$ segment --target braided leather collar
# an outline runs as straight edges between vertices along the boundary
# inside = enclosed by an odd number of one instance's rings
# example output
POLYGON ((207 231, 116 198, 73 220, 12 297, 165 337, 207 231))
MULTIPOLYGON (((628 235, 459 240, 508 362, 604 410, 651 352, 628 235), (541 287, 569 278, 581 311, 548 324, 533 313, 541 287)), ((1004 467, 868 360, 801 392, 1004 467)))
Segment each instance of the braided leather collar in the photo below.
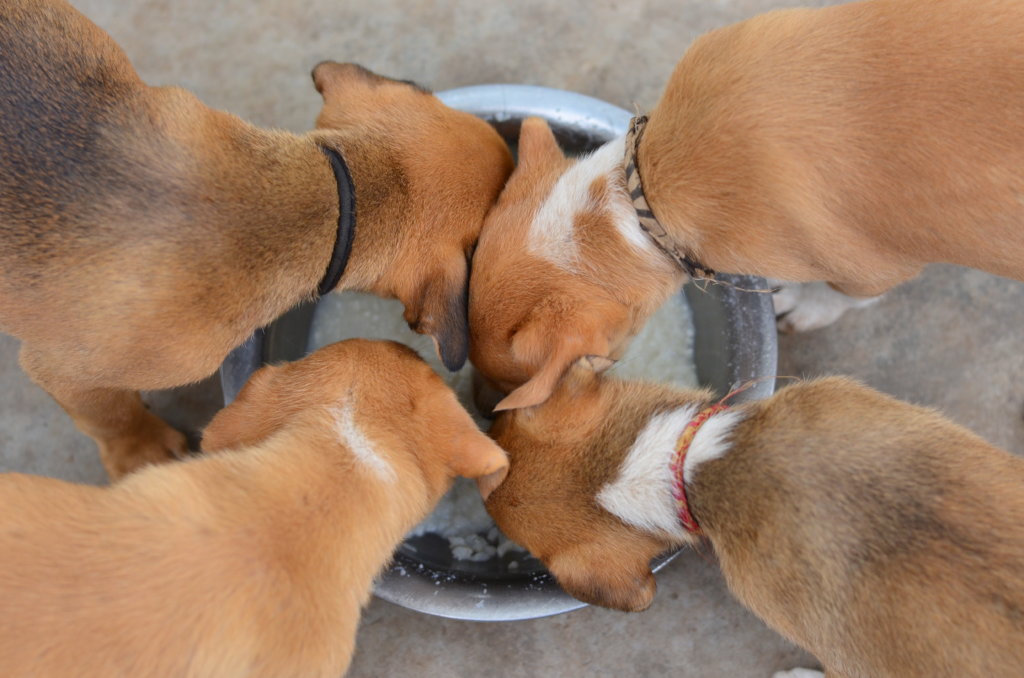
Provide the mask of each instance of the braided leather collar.
POLYGON ((665 228, 656 218, 643 192, 642 181, 637 162, 638 150, 643 131, 648 120, 648 116, 638 116, 631 119, 630 128, 626 136, 625 151, 625 168, 627 187, 641 227, 659 249, 667 255, 692 278, 703 279, 714 278, 715 272, 698 261, 696 257, 681 248, 673 240, 665 228))

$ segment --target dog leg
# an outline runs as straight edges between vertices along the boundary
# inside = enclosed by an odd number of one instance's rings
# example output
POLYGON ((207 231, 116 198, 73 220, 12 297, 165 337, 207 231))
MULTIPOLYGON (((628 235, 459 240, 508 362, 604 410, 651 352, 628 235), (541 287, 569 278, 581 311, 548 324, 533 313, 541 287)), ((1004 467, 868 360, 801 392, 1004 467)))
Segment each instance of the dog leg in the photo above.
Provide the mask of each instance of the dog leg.
POLYGON ((78 429, 93 438, 98 446, 101 460, 112 481, 145 465, 162 463, 187 456, 188 444, 184 435, 147 410, 136 391, 100 388, 82 388, 64 378, 56 376, 45 368, 46 361, 23 347, 20 358, 22 366, 32 379, 49 393, 73 419, 78 429))
POLYGON ((790 670, 777 672, 773 674, 773 678, 825 678, 825 674, 820 671, 801 668, 795 668, 790 670))
POLYGON ((821 282, 799 283, 772 281, 773 285, 780 289, 772 295, 779 330, 787 333, 808 331, 826 326, 834 322, 849 309, 867 307, 877 302, 882 296, 862 297, 849 296, 837 290, 829 284, 821 282))

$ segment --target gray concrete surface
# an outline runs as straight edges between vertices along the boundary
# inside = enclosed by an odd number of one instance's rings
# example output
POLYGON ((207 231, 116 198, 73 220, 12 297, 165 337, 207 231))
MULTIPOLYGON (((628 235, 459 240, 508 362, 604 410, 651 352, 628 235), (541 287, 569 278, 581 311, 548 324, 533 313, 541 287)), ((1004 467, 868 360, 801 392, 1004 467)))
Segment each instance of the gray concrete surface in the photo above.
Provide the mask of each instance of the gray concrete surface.
MULTIPOLYGON (((353 60, 384 73, 417 80, 436 89, 490 82, 541 84, 584 92, 627 108, 649 109, 683 49, 701 32, 786 4, 781 0, 581 0, 501 2, 494 0, 458 0, 433 2, 314 0, 299 3, 281 0, 78 0, 76 6, 114 36, 149 83, 184 85, 210 105, 230 111, 259 124, 300 131, 310 127, 320 105, 307 73, 320 59, 353 60)), ((814 664, 811 658, 773 633, 729 597, 711 555, 691 553, 678 558, 660 577, 657 601, 648 612, 634 616, 590 608, 555 618, 510 624, 486 625, 429 618, 375 600, 365 613, 351 676, 562 676, 569 678, 597 676, 765 678, 777 669, 814 664)), ((852 312, 829 329, 781 339, 780 374, 849 373, 894 395, 935 407, 1009 450, 1024 451, 1024 285, 953 267, 935 267, 870 309, 852 312)), ((95 484, 105 480, 91 442, 76 432, 67 416, 16 367, 17 341, 0 336, 0 470, 34 472, 95 484)), ((209 385, 149 397, 155 408, 186 427, 200 427, 216 407, 216 388, 209 385)))

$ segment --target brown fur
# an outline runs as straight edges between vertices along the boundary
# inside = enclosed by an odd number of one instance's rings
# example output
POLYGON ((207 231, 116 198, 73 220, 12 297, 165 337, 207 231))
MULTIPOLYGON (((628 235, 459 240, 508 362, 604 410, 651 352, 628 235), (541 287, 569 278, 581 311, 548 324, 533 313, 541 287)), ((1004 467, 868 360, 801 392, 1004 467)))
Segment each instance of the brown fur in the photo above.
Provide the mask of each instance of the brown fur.
POLYGON ((336 238, 338 198, 334 175, 318 144, 338 149, 349 164, 356 192, 357 218, 351 257, 337 289, 359 289, 402 300, 409 325, 436 338, 446 365, 458 365, 465 356, 467 263, 485 215, 512 168, 508 149, 493 129, 475 117, 448 108, 421 88, 375 75, 357 66, 324 62, 312 74, 325 102, 315 131, 303 136, 253 127, 234 116, 207 108, 184 89, 145 86, 117 45, 91 22, 61 0, 13 0, 0 7, 0 142, 6 153, 0 176, 0 329, 23 340, 21 364, 95 440, 111 477, 184 451, 185 439, 143 408, 134 390, 178 386, 210 375, 234 346, 301 300, 310 298, 325 271, 336 238))
POLYGON ((353 340, 326 347, 299 362, 257 371, 237 400, 216 417, 204 435, 204 447, 217 453, 178 464, 149 467, 106 489, 17 474, 0 475, 0 674, 7 676, 173 676, 340 676, 349 665, 360 609, 368 600, 372 582, 406 532, 428 513, 456 475, 475 477, 504 473, 505 454, 479 430, 440 378, 408 348, 393 343, 353 340), (356 423, 395 472, 395 481, 386 482, 356 456, 337 434, 337 407, 352 407, 356 423))
MULTIPOLYGON (((567 271, 525 249, 533 214, 562 172, 570 165, 544 121, 530 118, 523 123, 519 147, 519 165, 489 215, 474 256, 474 269, 470 290, 470 360, 497 387, 506 392, 522 387, 498 405, 498 409, 525 407, 543 402, 564 370, 581 355, 598 355, 617 360, 628 339, 683 280, 662 258, 648 259, 624 247, 609 215, 598 211, 577 214, 576 229, 585 235, 579 241, 584 269, 578 274, 567 271)), ((615 188, 599 183, 588 188, 596 199, 615 188)))
MULTIPOLYGON (((825 280, 847 294, 871 296, 914 276, 928 262, 957 263, 1024 280, 1024 115, 1024 11, 1017 0, 871 0, 834 7, 777 11, 709 33, 697 40, 680 61, 646 127, 637 156, 645 194, 656 216, 682 247, 711 269, 797 281, 825 280)), ((524 155, 506 191, 489 215, 475 258, 476 270, 493 272, 472 281, 472 359, 491 381, 507 390, 527 383, 532 389, 512 401, 514 407, 543 401, 554 382, 547 377, 531 385, 534 374, 561 371, 576 357, 608 345, 611 356, 683 278, 679 273, 657 273, 630 260, 621 244, 597 249, 573 276, 525 266, 530 258, 514 224, 527 224, 569 164, 553 152, 524 155), (525 321, 542 340, 530 355, 520 356, 512 342, 525 321), (550 306, 566 310, 540 315, 528 310, 550 306), (615 290, 606 307, 599 306, 605 287, 615 290), (586 317, 580 332, 571 332, 576 316, 586 317)), ((600 216, 584 212, 576 221, 589 234, 600 216)))
MULTIPOLYGON (((740 600, 776 630, 815 654, 835 677, 1017 676, 1024 661, 1024 463, 930 410, 903 403, 846 379, 830 378, 790 386, 768 400, 742 407, 744 419, 734 428, 726 454, 698 466, 687 491, 692 511, 717 553, 729 587, 740 600)), ((624 524, 594 501, 600 487, 612 480, 637 435, 655 413, 689 404, 707 405, 707 394, 602 378, 575 366, 544 406, 501 414, 491 434, 510 456, 508 479, 489 496, 488 509, 504 532, 539 556, 569 592, 588 602, 631 611, 646 608, 655 593, 648 560, 680 543, 624 524)))

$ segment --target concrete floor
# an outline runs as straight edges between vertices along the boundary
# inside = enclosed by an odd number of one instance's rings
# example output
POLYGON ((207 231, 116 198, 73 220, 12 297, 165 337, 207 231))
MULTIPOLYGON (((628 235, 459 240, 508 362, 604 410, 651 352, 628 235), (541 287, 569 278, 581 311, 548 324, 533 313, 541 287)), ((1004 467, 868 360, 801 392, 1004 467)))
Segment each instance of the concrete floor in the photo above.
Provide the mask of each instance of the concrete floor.
MULTIPOLYGON (((207 103, 263 125, 301 131, 310 127, 320 105, 307 73, 321 59, 354 60, 383 73, 413 79, 437 89, 491 82, 539 84, 585 92, 627 108, 649 109, 683 49, 702 32, 788 3, 777 0, 580 0, 499 2, 495 0, 458 0, 411 3, 395 0, 359 3, 348 0, 220 0, 77 0, 76 6, 114 36, 149 83, 184 85, 207 103)), ((764 678, 779 669, 814 664, 812 659, 773 633, 729 597, 711 555, 691 553, 678 558, 659 578, 659 595, 650 611, 636 616, 589 608, 556 618, 511 624, 485 625, 428 618, 376 600, 365 613, 350 676, 397 676, 415 672, 424 678, 458 676, 650 676, 764 678)), ((1008 450, 1024 451, 1024 285, 953 267, 935 267, 870 309, 852 312, 828 329, 781 339, 780 374, 848 373, 896 396, 934 406, 1008 450)), ((105 481, 91 442, 77 433, 64 413, 17 369, 17 341, 0 334, 0 470, 19 470, 98 484, 105 481)), ((182 426, 199 427, 217 406, 216 388, 208 386, 150 397, 157 411, 173 412, 182 426)))

